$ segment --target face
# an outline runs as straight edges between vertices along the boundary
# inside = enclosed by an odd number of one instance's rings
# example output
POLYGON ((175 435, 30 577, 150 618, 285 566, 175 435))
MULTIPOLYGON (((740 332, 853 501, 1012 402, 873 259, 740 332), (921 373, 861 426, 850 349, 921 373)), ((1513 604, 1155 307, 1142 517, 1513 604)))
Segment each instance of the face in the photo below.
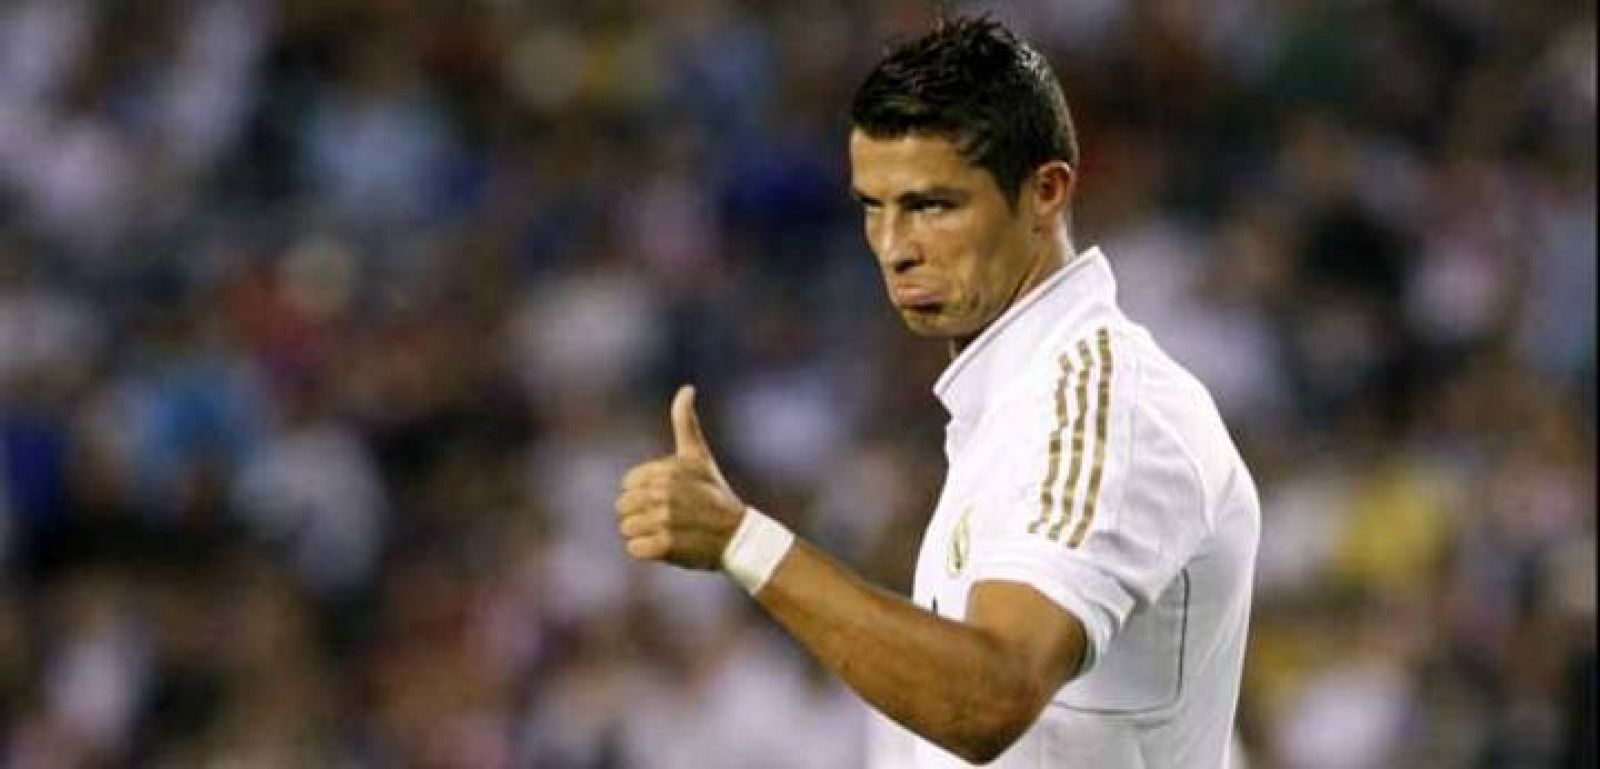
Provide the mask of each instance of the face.
POLYGON ((953 141, 926 134, 878 140, 856 130, 849 139, 853 192, 863 208, 865 235, 884 277, 889 298, 906 325, 917 335, 954 340, 958 345, 976 336, 1017 298, 1040 265, 1027 205, 1010 206, 991 173, 966 161, 953 141))

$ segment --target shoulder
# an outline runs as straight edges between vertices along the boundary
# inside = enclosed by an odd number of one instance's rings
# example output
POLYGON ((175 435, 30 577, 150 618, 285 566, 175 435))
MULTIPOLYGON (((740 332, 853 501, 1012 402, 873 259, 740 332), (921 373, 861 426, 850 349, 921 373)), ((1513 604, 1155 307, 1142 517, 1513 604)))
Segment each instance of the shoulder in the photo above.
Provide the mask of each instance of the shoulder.
POLYGON ((1184 366, 1169 355, 1143 327, 1129 323, 1125 333, 1130 352, 1139 356, 1141 373, 1138 391, 1138 415, 1142 427, 1137 436, 1150 441, 1169 444, 1182 454, 1203 487, 1215 488, 1243 463, 1213 397, 1206 385, 1184 366))
POLYGON ((1108 418, 1115 413, 1130 412, 1148 400, 1145 373, 1150 367, 1150 353, 1141 339, 1127 328, 1109 321, 1062 331, 1043 340, 1036 352, 1002 392, 992 410, 995 419, 1009 427, 1057 422, 1073 413, 1105 409, 1108 418))
POLYGON ((996 427, 1018 436, 1034 435, 1036 439, 1017 444, 1017 448, 1052 454, 1069 454, 1080 444, 1126 472, 1156 470, 1169 477, 1184 477, 1202 489, 1206 488, 1206 456, 1233 451, 1209 392, 1192 374, 1166 354, 1144 328, 1110 312, 1102 321, 1071 329, 1048 339, 994 407, 996 427))

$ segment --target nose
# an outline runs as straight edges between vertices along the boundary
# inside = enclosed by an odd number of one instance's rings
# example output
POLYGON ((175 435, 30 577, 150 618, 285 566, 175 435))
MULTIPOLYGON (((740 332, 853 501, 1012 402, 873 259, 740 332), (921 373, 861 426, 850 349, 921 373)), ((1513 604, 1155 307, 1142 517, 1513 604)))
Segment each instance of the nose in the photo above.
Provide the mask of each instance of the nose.
POLYGON ((908 228, 891 226, 885 229, 879 251, 879 259, 884 269, 892 274, 901 274, 924 261, 922 249, 915 239, 909 236, 908 228))
POLYGON ((894 274, 903 274, 921 262, 921 256, 915 249, 907 248, 901 248, 896 251, 884 255, 883 262, 885 267, 894 274))

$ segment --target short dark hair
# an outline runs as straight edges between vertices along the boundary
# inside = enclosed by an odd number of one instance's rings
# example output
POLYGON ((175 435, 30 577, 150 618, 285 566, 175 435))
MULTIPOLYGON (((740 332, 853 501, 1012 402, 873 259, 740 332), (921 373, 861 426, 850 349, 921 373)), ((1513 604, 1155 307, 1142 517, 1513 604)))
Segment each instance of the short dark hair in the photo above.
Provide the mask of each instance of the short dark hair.
POLYGON ((930 33, 892 48, 855 91, 850 114, 853 127, 874 138, 893 138, 922 133, 946 137, 957 143, 965 159, 991 172, 1009 202, 1014 204, 1024 179, 1042 164, 1059 159, 1077 168, 1076 136, 1064 95, 1045 58, 999 22, 986 17, 943 18, 930 33))

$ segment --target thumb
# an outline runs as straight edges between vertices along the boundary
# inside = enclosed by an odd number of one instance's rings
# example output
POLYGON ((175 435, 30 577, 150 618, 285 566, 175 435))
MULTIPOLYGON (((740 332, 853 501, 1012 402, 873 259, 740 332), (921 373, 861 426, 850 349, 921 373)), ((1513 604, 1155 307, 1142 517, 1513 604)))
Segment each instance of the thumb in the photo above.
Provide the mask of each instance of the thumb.
POLYGON ((671 418, 674 436, 676 456, 681 459, 695 459, 709 461, 713 459, 702 430, 694 407, 695 387, 685 384, 678 389, 671 405, 671 418))

